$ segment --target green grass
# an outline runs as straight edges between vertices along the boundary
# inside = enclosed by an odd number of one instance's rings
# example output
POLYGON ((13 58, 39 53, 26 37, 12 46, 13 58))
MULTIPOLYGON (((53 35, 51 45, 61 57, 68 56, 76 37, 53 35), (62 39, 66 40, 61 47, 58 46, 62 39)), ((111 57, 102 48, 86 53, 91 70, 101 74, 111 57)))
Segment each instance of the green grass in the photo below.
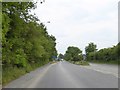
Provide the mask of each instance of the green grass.
POLYGON ((88 66, 90 64, 86 61, 82 61, 84 60, 80 61, 69 61, 72 63, 78 65, 88 66))
POLYGON ((2 85, 5 86, 6 85, 13 80, 14 80, 18 78, 23 75, 25 75, 25 74, 30 72, 46 64, 47 64, 47 62, 43 64, 35 64, 29 65, 31 64, 27 65, 27 67, 26 68, 22 68, 14 67, 15 68, 11 67, 8 67, 3 69, 2 74, 2 85))
POLYGON ((14 80, 22 75, 23 75, 27 72, 26 71, 24 68, 20 68, 14 67, 15 68, 9 67, 11 68, 7 68, 3 70, 2 75, 2 84, 5 85, 11 81, 14 80))
POLYGON ((50 64, 53 64, 58 62, 60 61, 51 61, 50 64))

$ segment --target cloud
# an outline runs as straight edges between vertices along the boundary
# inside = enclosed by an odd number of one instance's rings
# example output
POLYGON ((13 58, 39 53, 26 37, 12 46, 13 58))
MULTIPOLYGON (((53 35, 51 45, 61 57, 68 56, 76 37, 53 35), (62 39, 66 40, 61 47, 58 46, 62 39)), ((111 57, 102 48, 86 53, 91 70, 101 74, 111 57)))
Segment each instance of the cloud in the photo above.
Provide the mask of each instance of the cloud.
POLYGON ((97 0, 46 0, 46 2, 41 5, 41 4, 36 5, 38 6, 36 10, 34 11, 38 17, 42 22, 46 24, 49 33, 54 35, 56 37, 57 41, 57 48, 58 52, 64 53, 67 48, 67 47, 72 45, 77 46, 83 50, 84 51, 85 46, 90 42, 95 42, 98 46, 99 49, 102 48, 111 46, 117 44, 118 34, 117 35, 118 27, 118 14, 117 9, 118 5, 117 4, 119 0, 103 0, 105 1, 97 0), (45 23, 48 21, 52 22, 49 24, 45 23))

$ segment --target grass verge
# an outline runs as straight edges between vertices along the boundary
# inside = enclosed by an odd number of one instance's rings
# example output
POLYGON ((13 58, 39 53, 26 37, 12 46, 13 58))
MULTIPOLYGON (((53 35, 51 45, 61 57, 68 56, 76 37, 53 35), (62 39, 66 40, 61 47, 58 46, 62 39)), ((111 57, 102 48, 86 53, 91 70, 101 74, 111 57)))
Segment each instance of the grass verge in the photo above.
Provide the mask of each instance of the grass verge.
POLYGON ((86 61, 82 61, 84 60, 80 61, 71 61, 69 62, 77 65, 89 66, 88 65, 90 64, 86 61))
POLYGON ((23 74, 27 73, 25 69, 24 68, 20 68, 14 67, 15 68, 11 67, 9 68, 7 68, 3 70, 2 75, 2 84, 3 86, 10 82, 10 81, 14 80, 22 75, 25 75, 23 74))
POLYGON ((2 85, 4 86, 8 84, 10 82, 22 76, 23 75, 24 75, 42 66, 48 63, 43 63, 45 64, 36 64, 30 65, 30 64, 26 66, 28 67, 23 68, 13 67, 9 67, 8 69, 8 67, 3 69, 2 72, 2 85))

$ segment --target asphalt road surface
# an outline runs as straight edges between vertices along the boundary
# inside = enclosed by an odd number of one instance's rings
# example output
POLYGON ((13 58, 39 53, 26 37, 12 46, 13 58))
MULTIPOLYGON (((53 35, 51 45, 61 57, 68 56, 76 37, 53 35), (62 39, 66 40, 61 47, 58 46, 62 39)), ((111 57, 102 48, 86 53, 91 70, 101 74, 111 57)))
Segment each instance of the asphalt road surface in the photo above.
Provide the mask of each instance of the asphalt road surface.
POLYGON ((99 72, 91 69, 83 68, 85 67, 80 67, 79 65, 75 65, 65 61, 63 61, 56 63, 47 65, 43 67, 29 73, 23 76, 18 79, 13 81, 6 86, 4 87, 7 88, 118 88, 118 78, 115 76, 111 74, 99 72))

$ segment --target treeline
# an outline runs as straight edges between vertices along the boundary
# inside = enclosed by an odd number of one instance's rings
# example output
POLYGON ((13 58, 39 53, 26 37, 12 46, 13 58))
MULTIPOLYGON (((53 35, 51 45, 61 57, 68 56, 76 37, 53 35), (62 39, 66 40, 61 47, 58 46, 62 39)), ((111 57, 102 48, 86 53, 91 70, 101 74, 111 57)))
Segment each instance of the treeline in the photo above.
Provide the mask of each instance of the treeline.
POLYGON ((88 65, 90 64, 86 61, 85 61, 82 53, 82 49, 81 51, 78 47, 70 46, 67 48, 67 50, 64 55, 63 57, 65 60, 70 62, 74 64, 81 65, 88 65))
POLYGON ((71 46, 70 45, 67 49, 66 53, 64 55, 64 59, 68 61, 81 61, 83 59, 82 56, 82 50, 81 50, 77 47, 71 46))
MULTIPOLYGON (((80 65, 83 61, 94 62, 103 63, 118 64, 120 63, 120 43, 119 43, 115 46, 111 47, 98 50, 97 47, 97 45, 93 43, 89 43, 88 46, 85 47, 85 50, 86 54, 84 54, 81 52, 83 51, 78 48, 79 47, 70 46, 68 47, 63 57, 64 57, 65 60, 69 61, 73 61, 74 63, 76 62, 78 63, 79 61, 80 65)), ((87 62, 83 62, 86 64, 87 64, 87 62)))
POLYGON ((116 63, 117 65, 118 61, 120 64, 120 43, 119 43, 115 46, 111 47, 98 50, 97 49, 97 45, 96 45, 93 43, 89 43, 88 47, 87 45, 85 49, 86 53, 86 60, 90 61, 99 62, 112 63, 116 63))
POLYGON ((30 2, 3 2, 2 5, 2 58, 3 76, 3 83, 5 83, 9 81, 8 79, 14 79, 15 75, 16 71, 14 69, 20 70, 21 68, 27 72, 29 72, 30 68, 32 69, 33 68, 38 67, 51 61, 52 61, 53 57, 53 56, 57 56, 57 52, 55 47, 56 45, 55 41, 56 41, 55 37, 51 35, 49 35, 46 28, 44 24, 40 23, 40 22, 37 17, 30 14, 28 13, 32 10, 36 8, 36 3, 30 2), (9 75, 10 69, 12 74, 13 73, 11 76, 9 75), (10 78, 7 77, 12 77, 10 78), (12 76, 13 74, 13 78, 12 76), (9 78, 7 79, 5 78, 9 78))

